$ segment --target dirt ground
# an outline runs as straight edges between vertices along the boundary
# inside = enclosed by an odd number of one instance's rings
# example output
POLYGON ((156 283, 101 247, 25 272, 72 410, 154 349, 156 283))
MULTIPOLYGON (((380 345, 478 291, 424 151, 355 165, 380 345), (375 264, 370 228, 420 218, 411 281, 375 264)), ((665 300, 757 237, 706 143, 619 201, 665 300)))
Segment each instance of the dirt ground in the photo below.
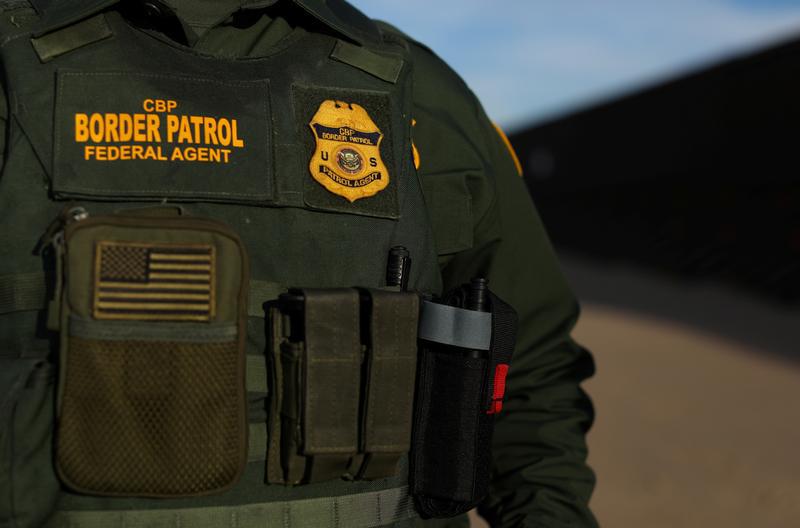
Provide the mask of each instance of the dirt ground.
MULTIPOLYGON (((603 528, 674 528, 713 527, 740 528, 800 528, 800 364, 676 323, 585 303, 583 315, 574 335, 594 353, 599 373, 585 385, 596 405, 597 421, 589 436, 590 464, 598 474, 598 485, 591 504, 603 528)), ((473 527, 486 525, 473 518, 473 527)))

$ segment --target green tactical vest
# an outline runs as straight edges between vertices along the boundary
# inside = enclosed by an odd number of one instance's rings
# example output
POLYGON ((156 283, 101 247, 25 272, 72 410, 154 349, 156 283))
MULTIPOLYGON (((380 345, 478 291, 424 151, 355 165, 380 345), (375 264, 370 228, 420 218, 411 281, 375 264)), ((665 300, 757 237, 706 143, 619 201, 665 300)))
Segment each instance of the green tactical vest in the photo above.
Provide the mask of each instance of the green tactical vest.
POLYGON ((0 500, 0 526, 38 526, 49 517, 48 526, 94 527, 185 526, 372 526, 409 523, 414 513, 406 492, 407 470, 402 460, 396 476, 373 480, 337 479, 297 486, 269 484, 267 455, 269 408, 265 304, 287 288, 385 287, 387 253, 393 246, 404 245, 413 257, 409 289, 438 293, 442 284, 427 212, 411 154, 411 63, 403 46, 384 38, 372 24, 316 2, 296 2, 332 25, 327 33, 296 29, 263 58, 232 61, 200 54, 158 35, 133 27, 107 2, 56 1, 37 15, 24 9, 0 41, 3 82, 8 103, 5 158, 0 183, 0 469, 0 500), (169 499, 90 496, 61 487, 52 467, 55 379, 58 333, 47 330, 46 304, 57 287, 55 261, 36 245, 67 203, 84 208, 93 217, 149 206, 178 205, 189 215, 224 222, 239 236, 249 256, 250 280, 246 322, 248 462, 239 481, 228 491, 203 497, 169 499), (363 163, 370 166, 361 180, 342 179, 340 174, 360 170, 363 163), (348 115, 359 127, 339 127, 341 115, 348 115))

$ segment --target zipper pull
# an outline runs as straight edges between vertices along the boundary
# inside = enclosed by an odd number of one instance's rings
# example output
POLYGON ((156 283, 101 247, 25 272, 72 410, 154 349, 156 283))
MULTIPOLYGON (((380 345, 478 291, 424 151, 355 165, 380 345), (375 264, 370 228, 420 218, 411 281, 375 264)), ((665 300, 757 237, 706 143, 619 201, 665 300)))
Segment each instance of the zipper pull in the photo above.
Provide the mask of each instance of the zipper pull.
POLYGON ((34 254, 40 255, 44 249, 50 246, 56 247, 63 244, 64 231, 67 226, 74 222, 83 220, 89 217, 89 213, 84 207, 78 206, 66 206, 50 224, 38 241, 34 250, 34 254))
POLYGON ((53 247, 55 252, 55 285, 52 299, 48 302, 47 329, 54 331, 59 331, 61 326, 61 301, 63 289, 64 249, 64 235, 66 227, 72 223, 84 220, 90 216, 85 208, 79 207, 66 207, 61 213, 50 225, 37 244, 37 252, 43 251, 45 247, 53 247))

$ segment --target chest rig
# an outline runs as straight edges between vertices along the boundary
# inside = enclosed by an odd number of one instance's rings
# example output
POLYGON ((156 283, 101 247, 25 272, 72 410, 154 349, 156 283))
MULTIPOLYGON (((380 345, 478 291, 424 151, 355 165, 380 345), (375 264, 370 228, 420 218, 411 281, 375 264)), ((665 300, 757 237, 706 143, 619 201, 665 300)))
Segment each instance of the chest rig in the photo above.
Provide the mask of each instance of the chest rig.
MULTIPOLYGON (((133 27, 107 3, 59 2, 27 28, 5 34, 2 47, 3 80, 9 107, 6 156, 0 183, 0 322, 0 346, 8 384, 19 388, 11 399, 33 416, 52 415, 57 332, 47 331, 44 304, 51 298, 50 328, 78 328, 57 309, 61 286, 57 258, 36 247, 50 224, 68 204, 74 231, 94 244, 95 272, 86 271, 88 306, 96 318, 143 309, 137 304, 97 304, 97 292, 110 282, 99 270, 119 252, 129 264, 133 246, 119 249, 119 240, 93 240, 92 228, 75 227, 87 214, 101 239, 111 229, 125 240, 137 238, 128 228, 148 226, 148 252, 172 267, 188 261, 229 269, 249 269, 249 276, 234 273, 250 298, 229 319, 240 323, 246 398, 247 463, 237 482, 225 491, 201 497, 153 498, 157 493, 131 497, 123 493, 80 493, 82 486, 62 486, 50 467, 52 426, 19 432, 31 447, 14 458, 43 465, 34 485, 39 500, 58 508, 49 525, 148 526, 164 522, 171 526, 332 525, 367 526, 407 522, 413 515, 406 488, 407 470, 399 452, 377 457, 372 469, 363 463, 370 455, 361 444, 342 439, 335 415, 318 417, 334 435, 312 439, 317 451, 286 450, 297 424, 277 417, 293 395, 284 385, 299 372, 291 359, 297 340, 280 341, 287 316, 269 303, 290 287, 299 287, 308 308, 339 325, 346 311, 359 309, 359 293, 352 286, 375 291, 370 300, 375 313, 385 305, 386 257, 392 247, 404 246, 414 258, 407 285, 412 290, 439 293, 441 280, 421 189, 413 163, 410 137, 412 64, 402 48, 376 39, 359 45, 331 30, 329 34, 297 29, 263 58, 230 60, 198 54, 163 37, 133 27), (180 207, 187 215, 226 224, 223 234, 210 227, 201 235, 172 235, 190 230, 173 217, 160 224, 159 215, 129 211, 164 204, 180 207), (244 248, 242 262, 230 260, 235 243, 244 248), (273 362, 286 374, 279 380, 268 366, 273 362), (354 471, 340 471, 346 458, 354 471)), ((309 371, 320 380, 336 376, 356 388, 335 397, 355 399, 353 419, 364 420, 359 346, 356 334, 351 366, 309 371)), ((31 508, 17 517, 33 526, 42 521, 48 508, 31 508)), ((323 394, 309 413, 341 412, 342 407, 326 407, 323 394)), ((392 366, 370 384, 388 384, 399 371, 392 366)), ((191 312, 199 325, 219 314, 209 309, 191 312)), ((312 335, 324 346, 325 324, 312 335)), ((395 390, 383 399, 403 396, 395 390)), ((332 26, 347 29, 340 19, 332 26)))

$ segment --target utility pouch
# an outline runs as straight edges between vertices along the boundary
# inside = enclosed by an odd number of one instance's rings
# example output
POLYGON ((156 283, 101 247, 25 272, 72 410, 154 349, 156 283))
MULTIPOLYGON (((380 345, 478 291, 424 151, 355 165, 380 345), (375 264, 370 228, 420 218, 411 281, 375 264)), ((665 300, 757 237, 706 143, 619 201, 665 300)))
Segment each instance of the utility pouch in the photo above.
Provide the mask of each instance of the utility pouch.
POLYGON ((514 346, 517 322, 514 310, 485 288, 485 281, 471 284, 446 296, 442 303, 423 301, 419 332, 420 352, 410 465, 410 485, 417 509, 423 517, 450 517, 467 511, 477 505, 488 492, 491 467, 491 442, 495 415, 501 410, 507 374, 514 346), (477 291, 479 303, 471 302, 477 291))
POLYGON ((410 293, 342 288, 290 290, 270 311, 272 326, 272 353, 274 393, 271 426, 271 436, 268 473, 270 482, 294 485, 340 478, 373 479, 395 475, 398 461, 409 450, 416 361, 416 337, 419 308, 417 295, 410 293))
POLYGON ((62 281, 58 317, 61 338, 56 439, 56 469, 64 484, 75 491, 97 495, 153 497, 181 497, 203 495, 222 491, 233 485, 243 470, 247 456, 246 399, 244 381, 244 349, 248 260, 239 237, 217 221, 180 216, 160 216, 141 212, 89 218, 67 225, 59 251, 62 281))

